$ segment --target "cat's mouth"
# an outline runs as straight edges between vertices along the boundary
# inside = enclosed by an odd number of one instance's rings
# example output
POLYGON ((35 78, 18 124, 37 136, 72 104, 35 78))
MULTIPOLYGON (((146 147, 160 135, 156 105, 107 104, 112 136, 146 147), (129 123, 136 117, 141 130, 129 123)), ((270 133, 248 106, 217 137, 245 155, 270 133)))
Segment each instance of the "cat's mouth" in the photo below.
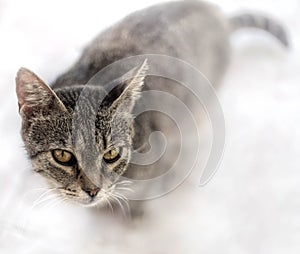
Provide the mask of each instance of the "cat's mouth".
POLYGON ((111 195, 105 191, 99 191, 96 195, 92 196, 91 195, 87 195, 87 196, 78 200, 79 204, 85 207, 100 207, 104 206, 108 204, 109 206, 111 203, 112 198, 113 200, 112 195, 111 195))
POLYGON ((109 191, 101 189, 99 192, 95 197, 89 197, 85 198, 80 202, 82 206, 87 207, 106 207, 110 209, 113 212, 115 205, 120 207, 123 212, 129 210, 128 198, 118 191, 116 190, 119 188, 114 188, 114 186, 110 186, 113 188, 109 188, 109 191))
POLYGON ((82 198, 72 199, 73 203, 76 203, 80 205, 80 206, 87 207, 93 207, 100 206, 100 207, 105 205, 106 201, 107 200, 103 197, 99 196, 100 197, 92 197, 82 198))
POLYGON ((96 199, 94 198, 89 198, 91 199, 84 200, 80 200, 79 203, 81 206, 87 207, 91 207, 102 206, 104 203, 105 205, 105 200, 101 198, 96 199))
POLYGON ((125 210, 128 206, 128 199, 122 191, 132 191, 132 189, 128 186, 132 183, 128 181, 124 181, 111 184, 107 187, 102 186, 102 188, 87 191, 86 189, 84 190, 81 188, 75 189, 77 188, 73 188, 59 187, 54 189, 59 190, 60 195, 66 196, 71 203, 86 207, 102 207, 106 206, 112 209, 114 204, 121 207, 123 209, 125 206, 125 210))

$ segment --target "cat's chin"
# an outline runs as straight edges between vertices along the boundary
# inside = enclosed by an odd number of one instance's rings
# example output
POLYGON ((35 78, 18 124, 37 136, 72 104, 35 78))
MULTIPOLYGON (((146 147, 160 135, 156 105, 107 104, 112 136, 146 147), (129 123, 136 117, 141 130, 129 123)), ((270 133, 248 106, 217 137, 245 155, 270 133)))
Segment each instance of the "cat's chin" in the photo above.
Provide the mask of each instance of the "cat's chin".
POLYGON ((85 207, 104 207, 106 202, 105 203, 105 199, 102 199, 101 198, 94 200, 95 199, 88 200, 84 200, 83 202, 83 200, 78 202, 79 205, 85 207))

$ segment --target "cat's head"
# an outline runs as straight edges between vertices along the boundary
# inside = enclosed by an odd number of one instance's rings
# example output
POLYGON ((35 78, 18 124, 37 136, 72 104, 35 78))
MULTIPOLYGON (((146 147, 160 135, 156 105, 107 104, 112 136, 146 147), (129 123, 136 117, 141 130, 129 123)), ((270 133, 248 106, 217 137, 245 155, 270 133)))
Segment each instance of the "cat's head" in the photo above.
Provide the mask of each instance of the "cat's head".
POLYGON ((136 68, 131 71, 131 79, 122 80, 122 84, 108 93, 100 86, 76 86, 60 89, 54 91, 32 72, 24 68, 19 70, 16 80, 16 89, 19 106, 19 112, 22 118, 22 128, 21 132, 23 140, 34 170, 44 176, 61 197, 68 198, 81 204, 92 206, 99 204, 115 195, 117 190, 122 184, 120 177, 126 170, 131 157, 132 140, 134 135, 132 111, 134 106, 140 95, 147 69, 146 61, 140 68, 136 68))

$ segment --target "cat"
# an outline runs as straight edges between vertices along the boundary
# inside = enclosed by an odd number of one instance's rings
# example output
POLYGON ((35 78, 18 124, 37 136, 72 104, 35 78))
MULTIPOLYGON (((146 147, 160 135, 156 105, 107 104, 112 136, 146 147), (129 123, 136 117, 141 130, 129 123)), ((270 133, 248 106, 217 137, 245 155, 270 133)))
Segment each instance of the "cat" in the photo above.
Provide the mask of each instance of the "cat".
POLYGON ((149 137, 152 132, 159 130, 166 134, 169 140, 174 139, 174 127, 169 119, 151 111, 134 118, 132 113, 137 104, 143 100, 142 92, 150 89, 171 92, 187 103, 190 99, 174 82, 165 78, 147 76, 148 69, 154 67, 145 59, 136 66, 130 66, 117 81, 118 85, 108 93, 105 89, 106 84, 86 85, 97 73, 109 65, 121 59, 132 56, 146 54, 159 54, 179 58, 193 65, 205 75, 215 87, 219 86, 230 59, 230 35, 238 29, 252 27, 263 30, 273 35, 284 46, 288 46, 287 34, 280 24, 266 17, 254 14, 243 14, 228 18, 214 4, 198 1, 179 1, 159 4, 136 12, 126 17, 97 36, 84 50, 79 60, 50 86, 46 85, 37 75, 25 68, 19 69, 16 79, 16 90, 22 123, 21 135, 34 170, 44 176, 52 187, 59 195, 67 198, 71 201, 87 206, 97 206, 104 204, 127 202, 127 197, 119 191, 129 189, 130 182, 121 177, 144 179, 162 174, 171 166, 178 152, 176 144, 170 151, 166 151, 167 158, 150 165, 136 165, 131 163, 132 151, 148 152, 149 148, 149 137), (78 125, 74 132, 74 118, 78 125))

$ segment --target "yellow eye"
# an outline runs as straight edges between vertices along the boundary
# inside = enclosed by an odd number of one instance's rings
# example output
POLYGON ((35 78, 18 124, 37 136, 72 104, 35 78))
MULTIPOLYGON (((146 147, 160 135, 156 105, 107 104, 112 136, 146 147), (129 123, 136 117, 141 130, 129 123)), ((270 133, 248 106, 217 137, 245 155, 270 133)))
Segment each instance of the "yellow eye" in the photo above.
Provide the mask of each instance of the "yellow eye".
POLYGON ((60 164, 70 166, 75 164, 76 162, 76 160, 73 154, 65 150, 57 149, 56 149, 52 151, 52 155, 56 162, 60 164))
POLYGON ((103 155, 103 159, 108 163, 112 163, 116 161, 120 158, 120 150, 117 148, 113 147, 112 149, 107 152, 103 155))

